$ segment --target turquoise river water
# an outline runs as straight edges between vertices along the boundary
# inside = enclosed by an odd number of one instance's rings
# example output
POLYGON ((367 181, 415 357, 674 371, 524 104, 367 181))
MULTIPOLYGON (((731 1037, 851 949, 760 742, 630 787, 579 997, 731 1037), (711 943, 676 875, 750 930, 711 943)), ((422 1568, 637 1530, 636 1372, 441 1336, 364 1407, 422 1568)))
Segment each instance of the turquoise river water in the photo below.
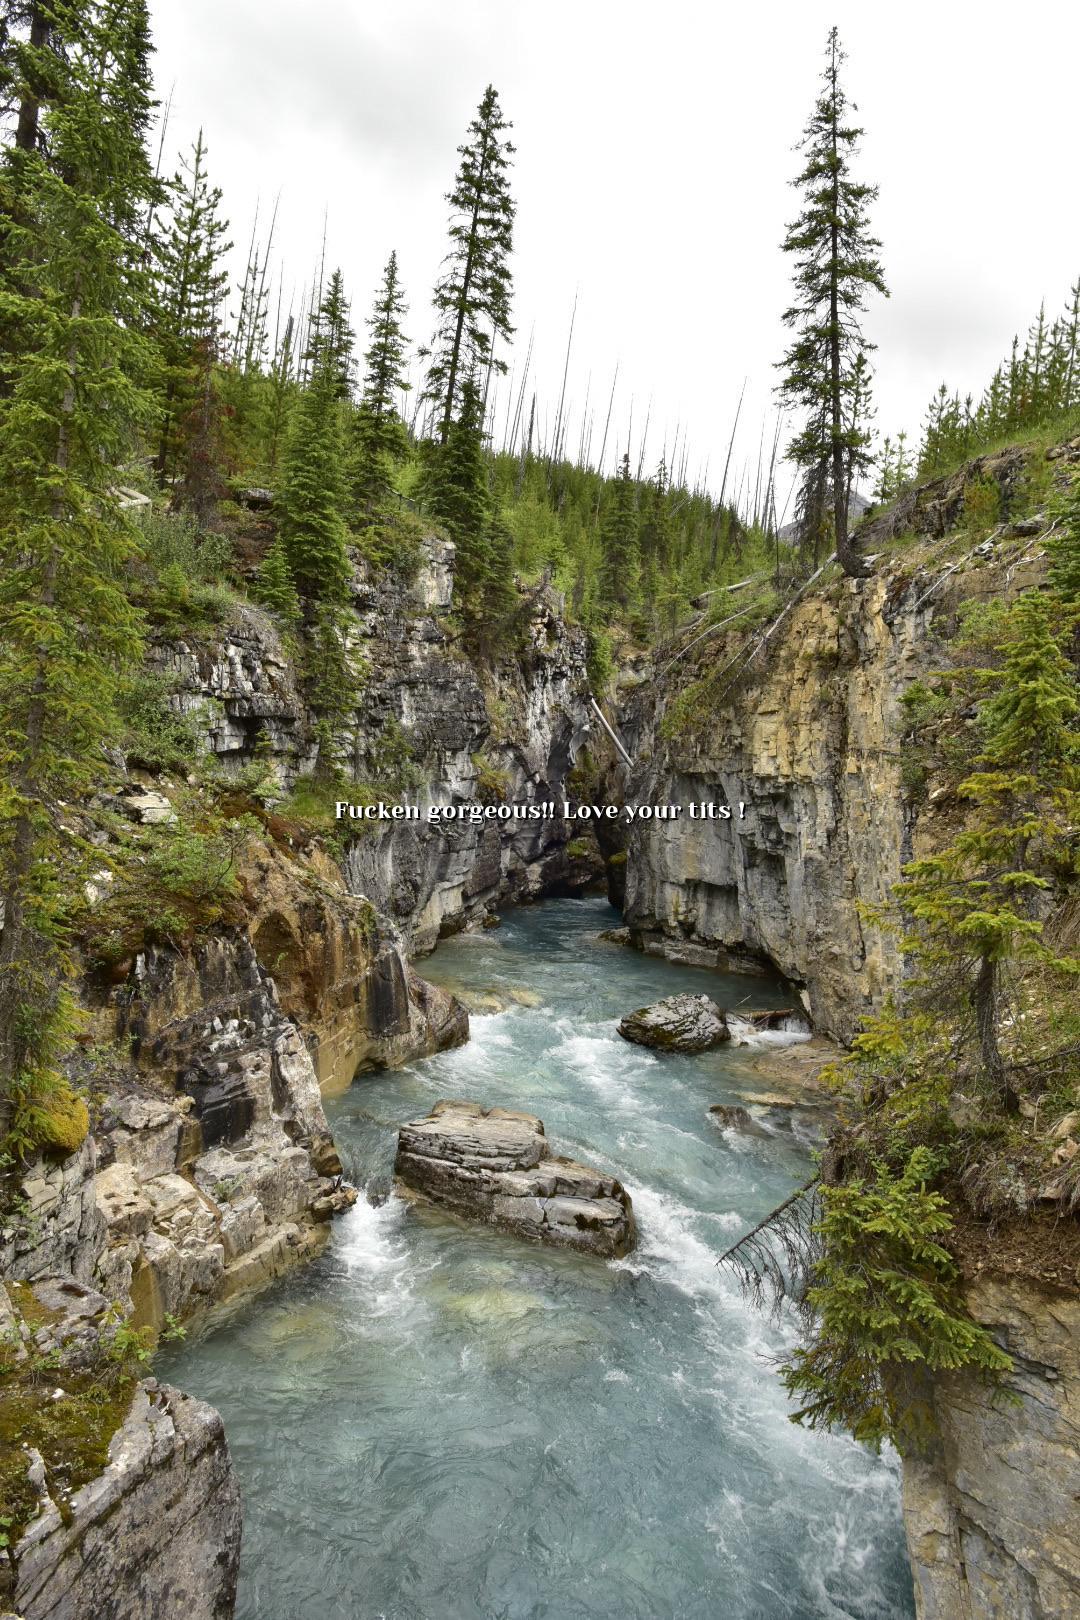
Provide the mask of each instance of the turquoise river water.
POLYGON ((423 967, 439 983, 498 996, 505 1010, 473 1015, 469 1045, 396 1071, 362 1075, 327 1111, 348 1172, 361 1187, 388 1188, 398 1123, 451 1096, 536 1112, 556 1150, 613 1170, 631 1191, 640 1232, 636 1250, 613 1264, 528 1243, 392 1197, 376 1207, 364 1198, 337 1223, 325 1255, 162 1363, 163 1375, 221 1408, 245 1495, 245 1536, 238 1616, 247 1620, 906 1620, 914 1611, 900 1523, 897 1467, 845 1439, 794 1427, 771 1363, 794 1339, 749 1308, 715 1257, 807 1175, 812 1140, 802 1115, 768 1114, 768 1139, 718 1131, 706 1109, 754 1087, 751 1047, 689 1057, 654 1054, 620 1040, 613 1023, 623 1012, 680 989, 705 990, 723 1004, 777 1005, 777 988, 763 980, 683 968, 596 940, 618 918, 602 900, 558 900, 510 913, 496 932, 446 941, 423 967))

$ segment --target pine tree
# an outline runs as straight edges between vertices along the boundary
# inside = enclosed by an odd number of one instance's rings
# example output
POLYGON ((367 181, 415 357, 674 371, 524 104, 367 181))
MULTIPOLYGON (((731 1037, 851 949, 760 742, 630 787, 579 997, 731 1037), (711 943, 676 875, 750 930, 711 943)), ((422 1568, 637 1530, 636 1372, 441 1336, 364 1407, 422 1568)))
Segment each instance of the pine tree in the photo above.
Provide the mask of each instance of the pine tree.
POLYGON ((868 464, 868 438, 863 426, 867 393, 865 366, 871 346, 858 323, 869 290, 887 293, 876 240, 869 232, 867 210, 878 189, 855 181, 850 170, 862 130, 847 122, 848 101, 839 79, 844 57, 835 27, 829 34, 824 85, 804 134, 805 165, 793 184, 803 190, 803 210, 784 238, 783 251, 796 255, 795 302, 784 312, 783 321, 798 334, 781 363, 785 374, 779 390, 784 402, 807 411, 806 422, 786 453, 818 489, 828 480, 837 558, 846 573, 859 578, 866 571, 848 537, 847 495, 855 472, 868 464))
POLYGON ((0 943, 0 1133, 18 1148, 30 1146, 39 1101, 56 1083, 55 1062, 70 1025, 70 1003, 62 989, 64 916, 75 884, 57 885, 57 838, 49 808, 55 796, 83 789, 99 767, 101 743, 112 734, 117 669, 139 649, 138 622, 124 596, 120 577, 135 543, 107 488, 138 424, 149 425, 150 401, 131 379, 146 374, 149 359, 139 332, 147 287, 132 250, 132 222, 143 216, 155 188, 143 145, 152 105, 147 61, 148 31, 144 4, 112 2, 49 8, 66 41, 64 94, 43 110, 41 127, 49 158, 36 148, 23 152, 23 214, 0 221, 2 258, 15 270, 3 304, 25 333, 25 344, 11 360, 0 415, 0 885, 5 911, 0 943))
POLYGON ((221 261, 232 245, 224 239, 229 225, 219 217, 221 191, 209 183, 206 167, 207 150, 200 129, 191 154, 168 184, 170 220, 155 242, 155 275, 158 309, 154 332, 161 355, 164 373, 164 397, 161 429, 155 466, 162 483, 176 466, 186 475, 189 446, 184 427, 197 426, 214 387, 208 373, 216 362, 220 308, 229 280, 221 261))
POLYGON ((365 355, 366 369, 361 402, 355 425, 355 443, 351 476, 353 499, 371 515, 383 508, 391 490, 391 468, 406 455, 408 435, 396 407, 397 396, 409 387, 405 372, 406 339, 401 324, 407 309, 399 280, 396 251, 391 253, 371 316, 366 321, 372 339, 365 355))
POLYGON ((279 535, 269 549, 258 570, 256 588, 258 599, 288 627, 298 624, 301 617, 300 601, 292 575, 283 541, 279 535))
POLYGON ((346 594, 348 571, 345 524, 343 517, 345 491, 343 443, 339 393, 340 374, 331 349, 316 349, 310 381, 293 407, 282 460, 280 498, 280 533, 291 573, 301 594, 312 601, 341 602, 346 594))
POLYGON ((459 148, 461 160, 453 189, 446 198, 452 208, 446 266, 432 297, 438 314, 438 327, 433 343, 424 397, 436 407, 438 439, 445 446, 467 382, 490 367, 504 373, 507 365, 493 353, 496 338, 508 341, 514 331, 510 323, 511 276, 510 265, 515 207, 509 191, 507 172, 514 149, 502 133, 513 126, 503 119, 496 90, 489 85, 468 132, 471 140, 459 148))
POLYGON ((1051 603, 1038 592, 1027 592, 1011 609, 1004 665, 995 695, 982 706, 985 748, 958 793, 974 807, 968 823, 944 851, 907 865, 896 893, 914 925, 904 947, 919 967, 918 986, 971 1005, 980 1069, 1006 1111, 1016 1111, 1020 1101, 1000 1049, 1001 977, 1004 965, 1036 962, 1059 970, 1070 967, 1045 943, 1035 901, 1050 885, 1049 875, 1069 863, 1070 826, 1078 807, 1074 765, 1080 738, 1072 726, 1080 707, 1073 670, 1051 625, 1051 603))
POLYGON ((605 608, 626 613, 636 602, 640 559, 636 486, 631 474, 629 452, 623 454, 615 482, 610 489, 601 527, 602 558, 599 581, 599 601, 605 608))

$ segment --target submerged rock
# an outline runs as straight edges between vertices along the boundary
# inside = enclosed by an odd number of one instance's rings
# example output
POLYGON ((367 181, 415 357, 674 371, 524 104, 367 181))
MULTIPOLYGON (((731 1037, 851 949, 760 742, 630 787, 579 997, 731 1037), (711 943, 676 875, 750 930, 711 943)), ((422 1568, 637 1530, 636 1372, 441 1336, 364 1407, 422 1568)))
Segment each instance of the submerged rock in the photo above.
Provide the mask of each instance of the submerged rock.
POLYGON ((710 1049, 731 1039, 725 1013, 705 995, 678 994, 637 1010, 624 1017, 618 1025, 618 1033, 629 1041, 656 1049, 681 1052, 698 1052, 710 1049))
POLYGON ((626 1254, 634 1240, 634 1223, 630 1198, 617 1180, 585 1165, 552 1155, 541 1119, 529 1114, 462 1101, 440 1101, 426 1118, 408 1122, 400 1128, 395 1173, 405 1185, 444 1205, 522 1235, 573 1247, 605 1257, 626 1254))
POLYGON ((744 1106, 719 1104, 710 1106, 709 1112, 714 1121, 723 1130, 733 1130, 744 1135, 760 1137, 767 1137, 772 1134, 753 1118, 744 1106))

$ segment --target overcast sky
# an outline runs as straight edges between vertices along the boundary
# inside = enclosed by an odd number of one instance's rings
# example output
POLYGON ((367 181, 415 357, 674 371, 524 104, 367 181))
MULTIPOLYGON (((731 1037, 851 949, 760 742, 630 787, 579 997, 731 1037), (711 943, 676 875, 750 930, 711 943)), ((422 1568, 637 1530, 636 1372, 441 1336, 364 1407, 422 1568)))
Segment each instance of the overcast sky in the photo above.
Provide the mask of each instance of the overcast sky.
POLYGON ((182 0, 153 0, 159 95, 173 94, 167 148, 184 147, 203 124, 236 242, 246 246, 257 201, 265 220, 280 192, 276 260, 297 295, 317 262, 326 211, 328 263, 342 266, 359 326, 391 248, 396 248, 411 307, 407 332, 419 342, 430 336, 430 293, 445 247, 446 203, 465 129, 488 81, 497 87, 517 148, 512 187, 518 206, 514 270, 518 365, 535 325, 536 384, 554 419, 572 303, 579 299, 569 384, 573 449, 590 373, 596 454, 615 363, 620 364, 615 416, 624 439, 633 399, 634 453, 651 399, 647 465, 685 423, 692 478, 708 458, 715 491, 742 378, 749 378, 735 462, 754 461, 785 336, 779 317, 788 297, 790 267, 778 246, 795 206, 793 151, 815 95, 827 27, 835 20, 848 55, 846 81, 865 129, 859 173, 881 187, 874 214, 892 298, 875 301, 866 324, 876 343, 878 429, 916 428, 937 382, 979 392, 1017 329, 1024 330, 1044 297, 1055 314, 1080 271, 1076 119, 1080 7, 1063 4, 818 5, 817 0, 734 7, 719 0, 543 0, 182 0))

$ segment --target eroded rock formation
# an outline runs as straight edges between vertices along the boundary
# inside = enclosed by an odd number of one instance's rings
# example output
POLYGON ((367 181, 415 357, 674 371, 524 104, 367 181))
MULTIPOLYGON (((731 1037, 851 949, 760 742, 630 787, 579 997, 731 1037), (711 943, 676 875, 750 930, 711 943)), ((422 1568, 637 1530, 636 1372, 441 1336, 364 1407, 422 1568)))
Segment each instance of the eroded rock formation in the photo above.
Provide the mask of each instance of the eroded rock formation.
POLYGON ((904 1466, 904 1513, 919 1620, 973 1620, 984 1615, 1009 1620, 1069 1620, 1080 1612, 1080 1545, 1077 1508, 1077 1449, 1080 1432, 1080 1300, 1072 1293, 1012 1277, 987 1276, 972 1283, 966 1295, 969 1308, 1014 1357, 1015 1370, 1007 1394, 997 1396, 968 1378, 939 1374, 929 1392, 940 1437, 930 1458, 907 1460, 904 1466))
POLYGON ((9 1601, 23 1620, 164 1620, 184 1616, 191 1620, 228 1620, 234 1610, 242 1524, 239 1481, 233 1468, 221 1419, 213 1408, 151 1378, 138 1384, 127 1416, 112 1438, 107 1467, 60 1508, 50 1497, 42 1474, 40 1511, 14 1550, 15 1585, 9 1601))
POLYGON ((617 1180, 589 1167, 552 1154, 540 1119, 529 1114, 462 1101, 441 1101, 425 1119, 414 1120, 400 1127, 395 1173, 406 1186, 458 1211, 524 1236, 580 1249, 604 1257, 622 1255, 633 1245, 634 1229, 631 1199, 617 1180))

